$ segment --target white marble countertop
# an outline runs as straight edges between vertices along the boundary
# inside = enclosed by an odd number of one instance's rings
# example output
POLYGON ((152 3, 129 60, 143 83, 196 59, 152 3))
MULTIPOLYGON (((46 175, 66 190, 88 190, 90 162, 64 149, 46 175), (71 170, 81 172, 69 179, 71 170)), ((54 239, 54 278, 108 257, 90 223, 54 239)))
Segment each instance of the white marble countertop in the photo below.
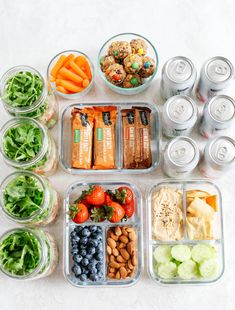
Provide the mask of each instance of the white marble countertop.
MULTIPOLYGON (((235 2, 231 0, 212 0, 202 1, 184 0, 160 1, 148 0, 143 1, 137 0, 116 1, 98 0, 83 1, 79 0, 56 1, 44 0, 26 0, 16 1, 0 0, 0 17, 1 22, 0 33, 1 43, 0 54, 0 75, 13 66, 21 64, 31 65, 45 74, 48 62, 57 53, 66 49, 77 49, 89 54, 96 65, 98 51, 104 41, 113 35, 122 32, 137 32, 149 38, 158 50, 160 62, 159 72, 151 87, 141 95, 127 98, 113 93, 105 87, 97 74, 94 87, 84 100, 88 101, 103 100, 142 99, 155 102, 161 111, 162 103, 159 97, 159 83, 161 66, 167 59, 176 55, 184 55, 192 59, 198 71, 203 61, 215 55, 221 55, 229 58, 235 66, 235 2)), ((235 169, 224 178, 215 182, 222 189, 224 214, 226 269, 223 277, 219 282, 209 286, 172 286, 164 287, 156 284, 148 278, 146 270, 146 253, 144 271, 140 280, 135 286, 128 288, 101 288, 79 289, 71 286, 63 277, 62 264, 63 211, 55 223, 48 227, 49 231, 55 234, 60 250, 60 263, 54 274, 50 277, 32 282, 13 281, 0 274, 0 310, 33 310, 96 309, 120 309, 131 310, 156 309, 167 310, 183 308, 217 310, 223 309, 227 310, 234 309, 235 297, 234 291, 235 269, 234 221, 235 217, 234 197, 235 179, 235 169)), ((128 179, 139 185, 144 196, 149 186, 165 177, 159 167, 153 174, 142 176, 123 176, 117 175, 99 176, 99 180, 110 179, 128 179)), ((67 186, 74 181, 84 179, 94 180, 94 176, 69 176, 60 169, 50 179, 55 188, 63 195, 67 186)), ((0 234, 15 225, 0 215, 0 234)), ((0 158, 1 180, 11 171, 0 158)), ((10 118, 1 106, 0 125, 10 118)), ((195 131, 193 135, 203 148, 205 141, 195 131)), ((58 142, 58 124, 52 131, 55 138, 58 142)), ((69 103, 59 100, 60 111, 69 103)), ((235 129, 229 133, 234 137, 235 129)), ((197 173, 192 177, 198 177, 197 173)), ((235 95, 235 90, 231 94, 235 95)))

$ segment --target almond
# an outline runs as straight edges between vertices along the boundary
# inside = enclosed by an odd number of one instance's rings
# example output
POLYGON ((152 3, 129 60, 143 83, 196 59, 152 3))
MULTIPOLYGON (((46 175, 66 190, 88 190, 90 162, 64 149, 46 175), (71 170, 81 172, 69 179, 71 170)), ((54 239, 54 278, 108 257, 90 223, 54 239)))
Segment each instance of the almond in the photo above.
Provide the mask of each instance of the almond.
POLYGON ((115 229, 115 233, 118 237, 119 236, 122 234, 121 228, 118 226, 116 226, 115 229))
POLYGON ((115 277, 116 279, 120 279, 121 277, 120 272, 118 270, 115 277))
POLYGON ((113 240, 118 241, 118 239, 119 237, 112 232, 111 232, 110 236, 113 240))
POLYGON ((122 227, 122 235, 127 236, 128 236, 128 232, 126 231, 126 227, 122 227))
POLYGON ((108 238, 107 241, 108 244, 112 249, 116 247, 116 241, 111 238, 108 238))
POLYGON ((110 255, 109 258, 110 263, 111 261, 115 261, 115 259, 114 255, 110 255))
POLYGON ((127 237, 128 236, 123 235, 119 237, 119 240, 123 243, 127 244, 129 241, 127 237))
POLYGON ((126 262, 126 260, 120 255, 118 255, 116 259, 118 262, 123 263, 121 262, 126 262))
POLYGON ((109 265, 111 267, 116 268, 114 269, 119 269, 120 267, 119 263, 115 262, 116 261, 111 261, 109 265))
POLYGON ((111 273, 115 273, 116 269, 112 267, 109 267, 109 272, 111 273))
POLYGON ((134 265, 133 267, 131 259, 129 259, 127 264, 130 270, 133 270, 134 269, 134 265))
POLYGON ((132 255, 133 251, 134 253, 135 247, 135 243, 136 242, 132 241, 128 243, 127 246, 127 250, 130 255, 132 255))
POLYGON ((110 256, 112 252, 112 251, 111 247, 107 245, 107 252, 110 256))
POLYGON ((120 252, 122 256, 125 260, 127 260, 131 257, 130 256, 127 250, 125 249, 121 249, 120 252))
POLYGON ((114 256, 118 256, 119 254, 119 253, 118 249, 114 248, 113 250, 112 248, 112 253, 114 256))
POLYGON ((115 274, 113 273, 108 273, 108 277, 111 278, 115 278, 115 274))
POLYGON ((136 233, 133 231, 129 233, 128 236, 130 240, 135 241, 136 239, 136 233))
POLYGON ((135 232, 133 228, 132 227, 128 227, 126 230, 128 233, 133 232, 135 232))
POLYGON ((135 253, 132 258, 132 262, 133 266, 136 266, 138 263, 137 255, 135 253))
POLYGON ((125 267, 121 267, 120 270, 121 279, 122 277, 124 280, 127 276, 127 269, 126 271, 125 267))

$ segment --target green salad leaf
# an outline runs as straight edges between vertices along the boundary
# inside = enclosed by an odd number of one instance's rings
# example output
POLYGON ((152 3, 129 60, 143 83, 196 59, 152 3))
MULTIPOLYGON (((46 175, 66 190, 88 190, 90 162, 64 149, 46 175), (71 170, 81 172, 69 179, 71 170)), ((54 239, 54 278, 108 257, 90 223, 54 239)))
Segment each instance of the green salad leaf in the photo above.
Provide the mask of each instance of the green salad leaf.
POLYGON ((8 214, 20 218, 29 218, 38 211, 42 209, 42 205, 44 200, 44 192, 42 187, 38 180, 33 176, 24 175, 20 175, 10 182, 6 187, 4 191, 4 207, 8 214))
POLYGON ((32 160, 38 154, 41 149, 43 142, 43 137, 40 128, 39 128, 33 124, 22 123, 18 125, 9 129, 6 133, 3 140, 3 147, 5 155, 9 158, 17 162, 26 162, 32 160))
POLYGON ((18 231, 14 232, 5 238, 0 244, 0 263, 3 269, 8 272, 12 274, 12 275, 23 276, 27 275, 33 272, 39 265, 42 256, 41 249, 39 242, 35 236, 29 231, 23 230, 18 231))
POLYGON ((43 82, 41 78, 36 74, 30 72, 24 71, 26 72, 18 72, 7 81, 6 85, 2 99, 9 105, 13 107, 28 107, 34 104, 38 100, 42 93, 43 89, 43 82))

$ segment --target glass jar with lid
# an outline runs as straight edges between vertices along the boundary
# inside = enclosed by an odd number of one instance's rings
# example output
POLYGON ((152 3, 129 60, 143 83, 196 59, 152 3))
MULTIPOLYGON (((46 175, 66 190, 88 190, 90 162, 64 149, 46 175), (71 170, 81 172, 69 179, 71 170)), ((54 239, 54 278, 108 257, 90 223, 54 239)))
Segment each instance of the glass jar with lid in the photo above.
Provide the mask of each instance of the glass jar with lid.
POLYGON ((13 118, 4 124, 0 131, 0 151, 5 162, 10 166, 18 169, 29 170, 42 175, 52 175, 56 171, 58 160, 56 145, 48 130, 40 123, 33 119, 29 118, 13 118))
POLYGON ((53 94, 48 88, 45 80, 39 72, 33 68, 28 66, 15 66, 7 71, 2 77, 0 81, 0 97, 7 112, 16 117, 30 117, 35 119, 44 124, 48 128, 52 128, 56 124, 58 117, 58 107, 55 96, 53 94))
POLYGON ((55 220, 59 210, 59 196, 56 190, 51 185, 47 179, 28 171, 16 171, 5 178, 0 186, 0 201, 3 213, 14 222, 30 226, 44 226, 55 220))
POLYGON ((15 228, 4 233, 0 238, 0 270, 7 276, 14 279, 23 280, 32 280, 48 276, 54 272, 58 262, 58 249, 54 237, 47 232, 38 229, 20 228, 15 228))

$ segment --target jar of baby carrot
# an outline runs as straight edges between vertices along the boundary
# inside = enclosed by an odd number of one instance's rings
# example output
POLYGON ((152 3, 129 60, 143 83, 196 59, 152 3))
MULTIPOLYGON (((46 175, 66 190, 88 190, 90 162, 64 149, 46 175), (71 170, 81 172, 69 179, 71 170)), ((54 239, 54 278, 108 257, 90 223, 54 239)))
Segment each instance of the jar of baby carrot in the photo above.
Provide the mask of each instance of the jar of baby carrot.
POLYGON ((56 124, 58 117, 58 106, 54 95, 48 88, 46 82, 40 73, 32 67, 26 66, 17 66, 8 70, 2 77, 0 81, 0 93, 1 99, 7 112, 16 117, 30 117, 35 119, 44 124, 48 128, 52 128, 56 124))

